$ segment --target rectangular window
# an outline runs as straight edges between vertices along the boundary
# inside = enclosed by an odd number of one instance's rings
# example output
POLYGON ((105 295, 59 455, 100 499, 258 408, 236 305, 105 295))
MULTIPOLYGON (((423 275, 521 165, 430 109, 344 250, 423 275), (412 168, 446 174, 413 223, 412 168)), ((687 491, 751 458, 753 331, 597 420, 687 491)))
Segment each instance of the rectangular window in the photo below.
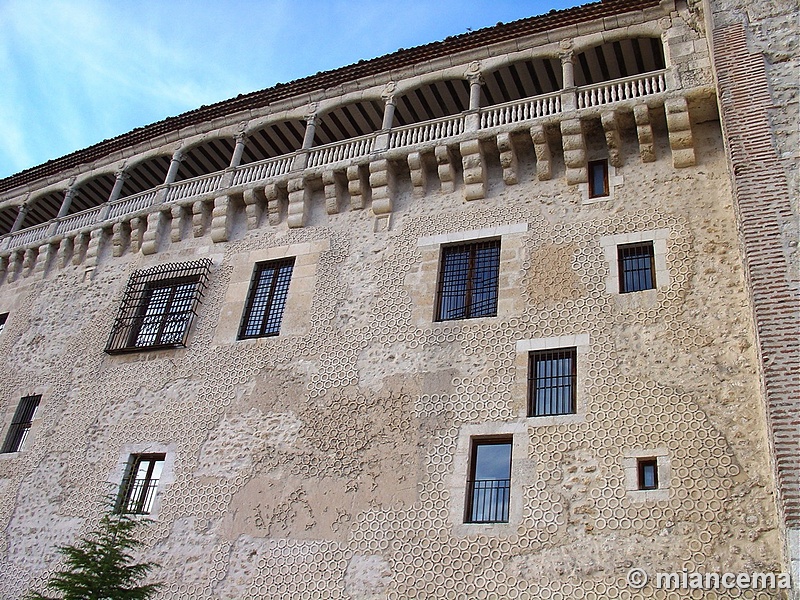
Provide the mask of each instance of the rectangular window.
POLYGON ((117 513, 132 514, 151 514, 166 455, 162 454, 138 454, 131 455, 121 489, 117 509, 117 513))
POLYGON ((129 281, 118 315, 109 337, 105 351, 110 354, 142 350, 185 346, 186 338, 207 281, 207 275, 211 262, 208 258, 187 263, 162 265, 134 273, 129 281))
POLYGON ((609 195, 608 164, 608 160, 600 160, 596 161, 590 161, 588 164, 589 190, 589 197, 592 198, 607 196, 609 195))
POLYGON ((658 489, 658 462, 656 458, 641 458, 637 460, 638 482, 638 488, 641 490, 653 490, 658 489))
POLYGON ((283 260, 260 263, 255 267, 239 332, 239 339, 244 339, 278 335, 279 333, 288 290, 295 261, 294 257, 283 260))
POLYGON ((0 314, 0 332, 1 334, 5 326, 9 313, 2 313, 4 314, 0 314))
POLYGON ((497 316, 500 250, 500 240, 486 241, 442 248, 437 301, 436 320, 441 321, 492 316, 497 316))
POLYGON ((655 273, 654 246, 652 241, 648 242, 622 245, 618 246, 618 262, 620 286, 620 293, 626 293, 652 289, 656 288, 655 273))
POLYGON ((528 384, 529 416, 544 416, 572 414, 576 413, 577 349, 574 347, 530 352, 529 357, 528 384))
POLYGON ((30 429, 42 395, 33 395, 22 398, 15 412, 1 451, 3 453, 14 453, 22 450, 30 429))
POLYGON ((477 440, 473 442, 471 459, 470 476, 467 484, 466 523, 506 523, 509 519, 512 443, 511 437, 501 439, 477 440))

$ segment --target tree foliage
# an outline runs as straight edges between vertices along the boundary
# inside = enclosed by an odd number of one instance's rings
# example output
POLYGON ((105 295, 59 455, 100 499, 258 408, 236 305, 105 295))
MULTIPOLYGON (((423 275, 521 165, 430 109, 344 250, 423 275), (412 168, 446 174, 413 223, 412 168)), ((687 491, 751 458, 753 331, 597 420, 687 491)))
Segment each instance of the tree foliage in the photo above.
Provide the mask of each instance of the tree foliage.
POLYGON ((77 544, 59 547, 59 553, 66 557, 66 568, 53 574, 48 583, 47 588, 58 593, 55 597, 34 593, 28 595, 27 600, 148 600, 158 591, 160 584, 136 585, 157 565, 153 563, 135 563, 131 552, 142 544, 134 535, 135 530, 145 523, 127 515, 107 512, 100 521, 98 528, 79 540, 77 544))

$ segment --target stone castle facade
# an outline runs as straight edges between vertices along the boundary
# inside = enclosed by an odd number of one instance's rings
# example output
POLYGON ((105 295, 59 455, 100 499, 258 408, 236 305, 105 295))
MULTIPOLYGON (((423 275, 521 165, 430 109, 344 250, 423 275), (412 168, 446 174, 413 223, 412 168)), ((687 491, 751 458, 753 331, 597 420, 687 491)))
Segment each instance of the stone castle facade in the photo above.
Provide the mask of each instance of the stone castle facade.
POLYGON ((0 180, 0 426, 0 597, 16 599, 42 586, 58 564, 57 546, 73 542, 96 524, 109 494, 117 511, 148 516, 143 558, 159 563, 160 598, 534 599, 793 597, 790 589, 661 590, 657 573, 800 573, 800 413, 798 405, 797 5, 779 2, 621 0, 591 4, 457 36, 198 109, 0 180), (642 589, 630 582, 633 567, 652 577, 642 589))

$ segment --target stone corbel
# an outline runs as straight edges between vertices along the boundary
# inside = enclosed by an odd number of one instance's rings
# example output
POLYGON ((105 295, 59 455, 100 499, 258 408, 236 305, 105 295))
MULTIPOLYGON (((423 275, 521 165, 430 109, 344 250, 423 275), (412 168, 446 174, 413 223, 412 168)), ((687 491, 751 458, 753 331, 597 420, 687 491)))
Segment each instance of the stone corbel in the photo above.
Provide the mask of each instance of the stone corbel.
POLYGON ((634 116, 637 127, 637 134, 639 146, 640 157, 643 163, 654 162, 656 158, 654 146, 654 139, 650 120, 649 109, 646 104, 639 104, 634 107, 634 116))
POLYGON ((541 181, 550 180, 552 176, 552 156, 544 125, 540 124, 536 124, 532 126, 530 131, 535 150, 537 179, 541 181))
POLYGON ((466 200, 474 200, 484 198, 486 194, 486 181, 487 181, 484 155, 479 139, 474 139, 460 143, 460 150, 462 157, 464 185, 464 196, 466 200))
POLYGON ((351 209, 357 210, 365 208, 369 187, 360 167, 356 165, 347 166, 346 174, 348 182, 348 192, 350 196, 350 203, 351 209))
POLYGON ((441 191, 445 193, 451 193, 455 191, 455 171, 453 155, 447 146, 437 146, 435 149, 435 156, 437 164, 437 168, 441 186, 441 191))
POLYGON ((503 179, 506 185, 513 185, 518 183, 518 160, 510 133, 501 133, 497 135, 497 144, 499 152, 500 163, 503 169, 503 179))
POLYGON ((621 144, 617 116, 614 110, 601 113, 601 122, 604 130, 606 142, 608 150, 609 160, 609 164, 615 167, 622 167, 621 148, 621 144))
POLYGON ((141 249, 142 254, 147 255, 153 254, 157 251, 159 231, 163 220, 163 213, 159 210, 149 213, 147 216, 145 233, 142 238, 141 249))
POLYGON ((673 166, 677 168, 685 168, 696 164, 692 133, 687 101, 684 97, 670 98, 664 102, 670 146, 672 152, 673 166))
POLYGON ((263 212, 263 208, 267 202, 262 188, 246 188, 243 193, 243 200, 245 207, 245 211, 247 222, 247 230, 253 230, 258 228, 260 219, 263 212))
POLYGON ((309 208, 311 191, 302 178, 295 178, 288 181, 288 193, 289 199, 287 223, 290 228, 297 228, 305 226, 309 208))
POLYGON ((343 195, 342 190, 342 186, 339 180, 339 176, 335 171, 329 170, 325 170, 322 175, 326 207, 326 212, 330 215, 339 213, 339 205, 343 195))
POLYGON ((194 238, 202 237, 205 231, 205 225, 207 218, 207 202, 198 200, 192 204, 192 234, 194 238))
POLYGON ((560 122, 562 137, 562 141, 567 184, 572 185, 588 182, 588 175, 586 157, 586 146, 582 123, 580 119, 565 119, 560 122))
POLYGON ((395 177, 388 160, 384 159, 370 161, 369 168, 370 175, 369 178, 370 185, 372 192, 372 208, 374 215, 378 215, 390 213, 393 207, 392 198, 395 191, 395 177))
POLYGON ((268 221, 270 225, 275 226, 279 224, 281 219, 281 212, 279 200, 279 189, 276 183, 270 183, 265 186, 264 191, 264 195, 266 202, 268 217, 268 221))
POLYGON ((407 160, 409 167, 411 180, 413 187, 413 196, 420 197, 424 196, 427 183, 427 175, 424 164, 424 158, 420 152, 410 152, 408 155, 407 160))
POLYGON ((226 194, 215 198, 212 213, 212 217, 210 231, 212 241, 216 243, 223 242, 228 240, 228 219, 230 204, 230 197, 226 194))

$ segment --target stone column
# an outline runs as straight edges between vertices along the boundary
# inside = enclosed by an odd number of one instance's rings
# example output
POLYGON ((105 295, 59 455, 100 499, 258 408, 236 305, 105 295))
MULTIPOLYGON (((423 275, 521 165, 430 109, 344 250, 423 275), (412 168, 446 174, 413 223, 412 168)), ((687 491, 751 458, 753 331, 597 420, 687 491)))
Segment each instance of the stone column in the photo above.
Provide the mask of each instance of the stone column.
POLYGON ((247 136, 242 132, 236 136, 235 141, 235 147, 230 164, 230 168, 235 168, 239 166, 241 162, 242 157, 246 144, 247 140, 247 136))
POLYGON ((302 145, 302 149, 306 150, 312 148, 314 143, 317 120, 317 116, 315 112, 306 116, 306 128, 302 145))
POLYGON ((71 206, 73 200, 76 192, 76 188, 71 186, 66 191, 61 206, 57 215, 57 218, 61 218, 67 215, 71 206))
POLYGON ((125 182, 129 177, 127 173, 122 170, 116 172, 116 177, 115 182, 107 202, 111 203, 121 197, 122 190, 125 182))
POLYGON ((465 73, 465 78, 469 81, 470 87, 470 95, 468 111, 465 117, 465 131, 478 131, 480 120, 480 102, 481 88, 484 82, 480 70, 480 63, 476 61, 471 64, 469 68, 465 73))
POLYGON ((176 180, 181 163, 183 159, 183 152, 179 149, 174 152, 169 168, 168 172, 165 179, 165 184, 171 184, 176 180))
POLYGON ((561 44, 562 52, 559 53, 562 67, 562 75, 563 83, 561 97, 562 111, 575 110, 577 106, 576 90, 574 78, 574 57, 572 49, 572 40, 564 40, 561 44))
POLYGON ((27 203, 20 206, 18 214, 10 231, 10 233, 16 232, 21 228, 27 214, 29 210, 27 203))

